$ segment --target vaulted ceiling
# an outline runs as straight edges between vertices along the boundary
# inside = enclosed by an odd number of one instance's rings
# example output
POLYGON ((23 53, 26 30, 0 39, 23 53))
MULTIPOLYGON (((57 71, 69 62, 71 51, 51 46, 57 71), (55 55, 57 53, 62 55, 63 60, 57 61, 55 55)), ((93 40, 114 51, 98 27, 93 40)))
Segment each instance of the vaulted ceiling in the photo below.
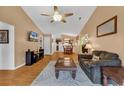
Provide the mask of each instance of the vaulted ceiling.
POLYGON ((42 32, 43 30, 43 33, 47 34, 51 34, 54 36, 52 37, 58 38, 62 35, 64 34, 65 35, 70 35, 74 36, 78 35, 81 30, 82 30, 86 23, 93 13, 95 11, 96 7, 94 6, 58 6, 58 7, 62 14, 63 13, 74 13, 74 15, 69 17, 67 17, 65 18, 67 22, 68 23, 56 22, 50 23, 51 19, 50 17, 46 16, 42 16, 39 14, 44 13, 50 14, 53 13, 53 6, 22 6, 22 8, 33 21, 42 32))

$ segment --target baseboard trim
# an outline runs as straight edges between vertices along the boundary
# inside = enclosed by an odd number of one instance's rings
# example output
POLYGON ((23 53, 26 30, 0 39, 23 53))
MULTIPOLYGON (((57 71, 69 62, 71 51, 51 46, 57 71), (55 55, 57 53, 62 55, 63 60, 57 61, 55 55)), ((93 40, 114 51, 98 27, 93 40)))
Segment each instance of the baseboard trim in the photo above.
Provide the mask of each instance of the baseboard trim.
POLYGON ((9 67, 6 67, 0 68, 0 70, 15 70, 25 65, 25 63, 22 64, 16 67, 15 66, 11 67, 7 68, 9 67))
POLYGON ((22 64, 18 66, 16 66, 14 70, 15 70, 25 65, 25 63, 22 64))
POLYGON ((0 68, 0 70, 15 70, 15 68, 0 68))

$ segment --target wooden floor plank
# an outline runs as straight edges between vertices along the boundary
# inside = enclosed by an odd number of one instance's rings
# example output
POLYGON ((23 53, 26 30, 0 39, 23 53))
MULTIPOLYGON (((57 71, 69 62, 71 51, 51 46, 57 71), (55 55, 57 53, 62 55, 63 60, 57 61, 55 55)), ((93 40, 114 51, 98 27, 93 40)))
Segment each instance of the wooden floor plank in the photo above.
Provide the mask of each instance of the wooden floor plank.
POLYGON ((54 54, 50 56, 46 56, 41 60, 31 66, 23 66, 15 70, 0 70, 0 86, 26 86, 30 85, 33 81, 39 74, 47 65, 50 61, 54 61, 57 60, 58 57, 68 56, 73 58, 75 61, 76 63, 77 59, 77 55, 76 54, 68 55, 64 55, 64 53, 60 52, 55 52, 54 54))

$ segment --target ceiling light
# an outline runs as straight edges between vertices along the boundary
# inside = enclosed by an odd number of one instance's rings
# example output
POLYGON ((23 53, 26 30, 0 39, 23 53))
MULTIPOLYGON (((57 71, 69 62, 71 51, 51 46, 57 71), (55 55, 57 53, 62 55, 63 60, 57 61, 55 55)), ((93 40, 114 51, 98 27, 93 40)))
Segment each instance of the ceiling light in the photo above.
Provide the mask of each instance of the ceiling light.
POLYGON ((61 21, 62 19, 62 15, 59 14, 59 12, 54 12, 53 19, 55 21, 61 21))

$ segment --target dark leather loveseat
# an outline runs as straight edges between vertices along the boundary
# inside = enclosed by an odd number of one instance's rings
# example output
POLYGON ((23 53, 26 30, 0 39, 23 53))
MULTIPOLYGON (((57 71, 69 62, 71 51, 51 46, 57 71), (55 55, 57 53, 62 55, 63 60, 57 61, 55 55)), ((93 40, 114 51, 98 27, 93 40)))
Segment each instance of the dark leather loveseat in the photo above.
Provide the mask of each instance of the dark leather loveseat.
POLYGON ((93 51, 92 55, 89 55, 79 54, 78 57, 79 64, 80 66, 92 82, 98 84, 102 84, 102 73, 101 68, 104 66, 121 66, 121 60, 119 58, 118 54, 105 51, 100 51, 94 50, 96 51, 93 51), (92 60, 93 55, 99 56, 99 60, 95 61, 92 60))

